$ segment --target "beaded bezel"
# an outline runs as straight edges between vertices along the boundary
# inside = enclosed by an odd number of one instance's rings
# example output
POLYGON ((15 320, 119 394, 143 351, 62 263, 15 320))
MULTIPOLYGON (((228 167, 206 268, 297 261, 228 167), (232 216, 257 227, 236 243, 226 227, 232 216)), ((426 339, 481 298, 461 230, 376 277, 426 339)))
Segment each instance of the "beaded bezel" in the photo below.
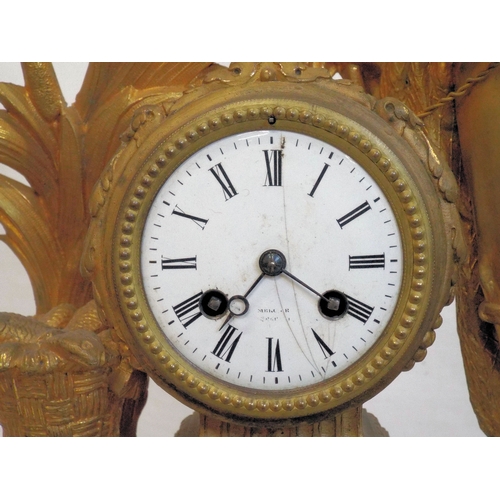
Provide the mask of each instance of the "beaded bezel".
MULTIPOLYGON (((362 402, 389 383, 412 358, 427 331, 421 327, 427 317, 432 285, 433 241, 428 211, 424 202, 425 196, 434 194, 421 192, 414 180, 414 171, 419 166, 415 160, 406 161, 395 154, 389 145, 379 137, 376 130, 370 130, 356 120, 337 111, 298 100, 274 98, 260 98, 254 101, 239 101, 202 113, 159 139, 146 160, 134 168, 135 174, 129 184, 119 210, 112 242, 112 278, 130 346, 147 371, 164 389, 200 410, 211 412, 236 421, 270 422, 305 418, 362 402), (174 350, 160 330, 145 299, 140 271, 140 252, 142 229, 151 203, 158 190, 175 168, 197 150, 222 137, 251 130, 271 128, 298 131, 321 139, 344 151, 370 173, 387 196, 397 219, 403 243, 404 275, 399 301, 389 325, 369 352, 341 374, 312 386, 288 392, 256 392, 226 384, 193 366, 174 350)), ((394 135, 390 141, 403 141, 394 135)), ((362 111, 374 115, 370 109, 362 111)))

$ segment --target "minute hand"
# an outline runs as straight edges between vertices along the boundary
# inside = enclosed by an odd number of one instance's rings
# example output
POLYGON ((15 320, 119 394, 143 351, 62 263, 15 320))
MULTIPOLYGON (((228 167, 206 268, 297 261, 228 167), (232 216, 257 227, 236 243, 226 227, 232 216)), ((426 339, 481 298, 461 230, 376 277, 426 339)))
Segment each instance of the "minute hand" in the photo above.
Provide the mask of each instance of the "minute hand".
POLYGON ((327 298, 322 294, 318 292, 288 271, 283 268, 282 273, 286 275, 319 297, 326 301, 328 305, 328 309, 335 310, 339 310, 340 301, 335 298, 327 298))

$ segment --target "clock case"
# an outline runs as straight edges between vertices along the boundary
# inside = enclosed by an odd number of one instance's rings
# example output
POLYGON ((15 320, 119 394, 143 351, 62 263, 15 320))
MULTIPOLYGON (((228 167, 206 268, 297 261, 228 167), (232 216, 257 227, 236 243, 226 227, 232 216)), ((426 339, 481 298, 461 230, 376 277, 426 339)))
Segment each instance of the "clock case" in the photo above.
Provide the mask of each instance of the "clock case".
POLYGON ((424 358, 435 337, 434 329, 441 324, 440 311, 452 298, 457 262, 464 254, 456 203, 458 188, 449 167, 425 135, 422 122, 403 104, 391 98, 377 100, 349 82, 332 80, 326 70, 261 64, 246 72, 234 64, 230 69, 220 68, 195 82, 188 91, 159 94, 156 101, 137 109, 130 127, 122 136, 122 145, 103 173, 91 198, 92 219, 87 238, 81 271, 93 282, 94 296, 103 317, 135 368, 146 372, 166 391, 201 413, 244 425, 284 426, 324 419, 332 414, 363 403, 387 386, 398 374, 424 358), (397 307, 386 329, 371 349, 358 361, 338 375, 308 387, 287 391, 253 391, 221 382, 189 363, 169 344, 152 315, 143 291, 140 268, 140 253, 142 230, 149 208, 159 188, 175 168, 200 148, 223 137, 256 129, 263 130, 278 129, 296 131, 316 137, 338 148, 354 159, 373 177, 389 200, 396 217, 402 238, 404 265, 404 276, 397 307))

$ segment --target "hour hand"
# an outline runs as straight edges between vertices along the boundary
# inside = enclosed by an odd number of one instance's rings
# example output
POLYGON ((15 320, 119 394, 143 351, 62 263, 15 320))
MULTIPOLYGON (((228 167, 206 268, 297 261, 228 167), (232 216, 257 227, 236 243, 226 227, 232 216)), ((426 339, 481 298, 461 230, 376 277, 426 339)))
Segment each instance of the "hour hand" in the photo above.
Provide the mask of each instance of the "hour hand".
POLYGON ((244 314, 248 311, 249 307, 249 303, 246 297, 250 294, 265 275, 264 271, 259 276, 253 283, 244 295, 236 295, 231 297, 228 302, 229 315, 221 326, 219 330, 223 328, 234 316, 240 316, 244 314))

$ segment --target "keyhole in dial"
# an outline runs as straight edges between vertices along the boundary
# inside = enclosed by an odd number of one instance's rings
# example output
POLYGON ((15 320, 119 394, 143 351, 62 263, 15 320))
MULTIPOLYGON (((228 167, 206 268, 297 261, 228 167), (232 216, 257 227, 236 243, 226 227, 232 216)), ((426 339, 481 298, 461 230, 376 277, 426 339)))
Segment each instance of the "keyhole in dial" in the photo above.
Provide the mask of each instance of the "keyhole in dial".
POLYGON ((346 313, 348 306, 348 302, 346 296, 342 293, 336 290, 329 290, 322 295, 326 298, 322 298, 319 300, 318 307, 320 312, 325 318, 330 319, 338 319, 342 317, 346 313))
POLYGON ((228 300, 225 294, 224 294, 218 290, 209 290, 206 292, 204 292, 199 301, 199 308, 203 315, 210 319, 216 319, 224 315, 227 309, 228 305, 228 300))

